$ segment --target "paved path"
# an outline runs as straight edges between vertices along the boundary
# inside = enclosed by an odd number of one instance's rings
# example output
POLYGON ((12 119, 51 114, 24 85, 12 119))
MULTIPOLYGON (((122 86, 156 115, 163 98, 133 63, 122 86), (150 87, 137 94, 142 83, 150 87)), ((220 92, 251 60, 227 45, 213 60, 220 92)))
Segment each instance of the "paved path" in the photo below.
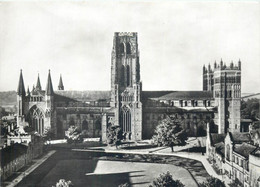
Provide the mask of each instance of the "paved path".
POLYGON ((21 174, 17 176, 14 180, 7 185, 5 186, 8 187, 13 187, 17 185, 21 180, 32 172, 40 165, 52 155, 57 151, 53 150, 52 150, 42 157, 38 159, 35 159, 32 161, 36 162, 26 170, 27 171, 21 172, 21 174))

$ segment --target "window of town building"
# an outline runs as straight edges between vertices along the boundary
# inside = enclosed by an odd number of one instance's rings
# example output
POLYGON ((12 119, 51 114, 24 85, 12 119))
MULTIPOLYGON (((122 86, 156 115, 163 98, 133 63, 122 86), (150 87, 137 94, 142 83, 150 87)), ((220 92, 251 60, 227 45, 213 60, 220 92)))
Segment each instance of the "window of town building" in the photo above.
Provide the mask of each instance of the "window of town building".
POLYGON ((230 146, 228 144, 226 147, 227 151, 226 152, 226 157, 229 162, 230 160, 230 146))

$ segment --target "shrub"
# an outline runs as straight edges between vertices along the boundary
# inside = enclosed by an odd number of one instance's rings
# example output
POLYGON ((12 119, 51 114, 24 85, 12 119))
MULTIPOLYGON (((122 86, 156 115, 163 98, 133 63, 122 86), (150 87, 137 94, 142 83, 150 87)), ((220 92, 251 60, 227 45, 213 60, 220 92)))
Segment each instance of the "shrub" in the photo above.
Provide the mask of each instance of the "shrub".
POLYGON ((182 187, 186 186, 179 181, 180 180, 175 180, 173 179, 171 174, 170 174, 168 170, 167 173, 160 174, 160 176, 153 181, 153 184, 148 187, 182 187))
POLYGON ((201 183, 200 186, 203 187, 225 187, 224 181, 223 183, 222 181, 218 179, 213 177, 208 177, 210 178, 207 178, 206 182, 201 183))

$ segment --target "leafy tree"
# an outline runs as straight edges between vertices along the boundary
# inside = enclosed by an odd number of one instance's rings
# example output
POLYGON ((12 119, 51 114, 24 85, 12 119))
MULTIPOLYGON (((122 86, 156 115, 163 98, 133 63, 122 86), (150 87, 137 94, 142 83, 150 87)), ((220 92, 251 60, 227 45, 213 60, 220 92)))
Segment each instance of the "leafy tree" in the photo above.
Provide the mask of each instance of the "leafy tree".
POLYGON ((153 138, 154 143, 158 145, 159 146, 170 146, 172 149, 173 152, 173 146, 178 145, 185 145, 187 138, 187 134, 185 130, 183 129, 182 129, 180 121, 179 121, 175 118, 174 117, 166 116, 166 118, 162 120, 156 128, 155 131, 153 138))
MULTIPOLYGON (((71 181, 67 181, 63 179, 60 179, 56 184, 56 187, 73 187, 74 186, 71 181)), ((55 187, 55 186, 51 186, 54 187, 55 187)))
POLYGON ((251 99, 246 100, 248 101, 243 101, 242 99, 241 104, 241 117, 245 119, 259 120, 260 119, 259 106, 259 99, 253 98, 251 99))
POLYGON ((7 116, 8 114, 8 112, 6 112, 5 108, 4 108, 0 106, 0 118, 4 117, 2 116, 7 116))
POLYGON ((154 179, 153 184, 148 187, 184 187, 185 185, 178 180, 174 180, 172 177, 172 176, 169 172, 168 170, 167 173, 160 174, 160 176, 158 178, 154 179))
POLYGON ((224 181, 223 183, 222 181, 218 179, 213 177, 208 177, 210 178, 207 178, 206 182, 201 183, 200 186, 201 187, 225 187, 224 181))
POLYGON ((112 125, 108 127, 107 132, 107 143, 112 145, 116 145, 116 147, 120 144, 122 139, 123 139, 123 136, 121 128, 118 126, 114 126, 112 125))
POLYGON ((44 129, 43 138, 46 140, 50 140, 54 138, 55 136, 54 130, 50 128, 46 128, 44 129))
POLYGON ((236 177, 235 181, 234 181, 230 184, 228 185, 231 187, 243 187, 243 185, 236 177))

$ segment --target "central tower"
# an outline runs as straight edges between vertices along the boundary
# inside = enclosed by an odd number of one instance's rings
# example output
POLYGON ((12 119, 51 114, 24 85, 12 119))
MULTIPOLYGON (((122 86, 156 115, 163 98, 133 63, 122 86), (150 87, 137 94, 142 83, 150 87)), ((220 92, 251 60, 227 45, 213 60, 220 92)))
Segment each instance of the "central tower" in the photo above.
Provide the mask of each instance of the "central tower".
POLYGON ((141 96, 142 86, 140 80, 140 72, 139 55, 137 37, 137 33, 133 32, 116 32, 114 35, 111 64, 111 101, 110 105, 114 111, 114 125, 118 125, 122 128, 125 138, 131 140, 141 140, 142 130, 142 103, 140 102, 141 96))

